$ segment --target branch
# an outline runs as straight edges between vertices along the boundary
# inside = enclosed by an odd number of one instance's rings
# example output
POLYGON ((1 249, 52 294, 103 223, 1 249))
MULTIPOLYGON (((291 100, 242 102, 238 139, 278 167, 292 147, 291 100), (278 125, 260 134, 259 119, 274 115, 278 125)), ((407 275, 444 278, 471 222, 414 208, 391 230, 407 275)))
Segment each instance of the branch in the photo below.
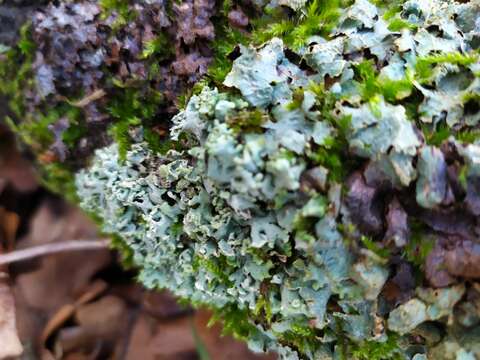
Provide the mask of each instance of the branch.
POLYGON ((111 242, 110 239, 102 239, 100 240, 73 240, 61 242, 51 243, 14 251, 4 254, 0 254, 0 266, 12 263, 31 259, 42 256, 50 255, 63 252, 74 251, 89 250, 104 249, 109 247, 111 242))

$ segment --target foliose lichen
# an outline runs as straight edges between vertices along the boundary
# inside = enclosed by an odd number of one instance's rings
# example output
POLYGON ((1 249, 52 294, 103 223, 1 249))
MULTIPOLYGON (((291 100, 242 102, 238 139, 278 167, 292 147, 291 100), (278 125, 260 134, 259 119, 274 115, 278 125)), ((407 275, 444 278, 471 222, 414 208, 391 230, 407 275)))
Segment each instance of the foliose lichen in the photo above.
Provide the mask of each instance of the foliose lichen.
MULTIPOLYGON (((97 150, 90 166, 76 174, 76 187, 82 208, 103 218, 103 231, 119 235, 130 252, 141 282, 151 288, 168 288, 178 296, 214 308, 228 330, 247 341, 252 351, 276 351, 284 359, 480 359, 480 247, 478 240, 480 205, 480 141, 478 129, 480 117, 480 1, 458 2, 447 0, 413 0, 388 3, 388 8, 366 1, 321 3, 314 1, 254 1, 267 15, 250 21, 256 29, 247 29, 249 8, 226 1, 221 13, 241 28, 226 36, 224 17, 212 57, 215 70, 193 91, 181 112, 170 120, 161 152, 150 144, 150 128, 137 122, 128 122, 129 148, 117 142, 97 150), (276 19, 279 11, 293 18, 264 26, 263 22, 276 19), (228 60, 225 49, 232 50, 232 38, 242 43, 228 60)), ((207 20, 203 27, 193 26, 191 35, 206 36, 201 31, 211 29, 207 20)), ((178 5, 178 12, 188 18, 187 2, 178 5)), ((39 72, 47 85, 47 72, 39 72)), ((209 10, 209 2, 197 2, 209 10)))

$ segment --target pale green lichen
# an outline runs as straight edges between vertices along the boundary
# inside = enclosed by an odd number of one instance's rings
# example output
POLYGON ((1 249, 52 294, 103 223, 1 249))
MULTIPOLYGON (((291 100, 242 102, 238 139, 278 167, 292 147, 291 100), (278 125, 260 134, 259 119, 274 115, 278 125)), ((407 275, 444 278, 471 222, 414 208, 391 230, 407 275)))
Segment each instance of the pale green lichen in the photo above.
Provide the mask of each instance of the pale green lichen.
MULTIPOLYGON (((381 240, 385 225, 395 234, 396 218, 427 222, 438 234, 445 230, 434 228, 425 212, 453 202, 446 165, 463 171, 468 200, 475 204, 475 182, 480 176, 480 145, 455 140, 456 132, 475 125, 478 109, 465 106, 478 95, 478 59, 474 40, 479 32, 466 9, 478 9, 475 1, 470 4, 422 0, 406 2, 398 13, 387 15, 366 0, 358 0, 342 14, 337 27, 325 38, 312 37, 296 54, 287 53, 284 42, 277 37, 259 47, 242 46, 221 91, 205 85, 173 119, 169 139, 179 145, 164 154, 154 153, 143 140, 142 129, 132 136, 135 141, 121 163, 117 144, 98 150, 90 168, 78 173, 76 183, 82 207, 104 219, 104 232, 120 234, 131 251, 142 283, 149 287, 168 288, 178 296, 228 312, 226 327, 234 329, 256 351, 276 350, 283 359, 396 359, 421 359, 436 353, 439 360, 480 355, 474 340, 480 338, 478 323, 471 319, 472 338, 458 338, 463 329, 456 319, 457 308, 475 306, 465 296, 471 285, 458 277, 458 284, 435 289, 420 277, 417 284, 412 279, 408 294, 395 294, 399 301, 385 306, 391 291, 396 263, 412 265, 420 273, 427 253, 418 254, 427 239, 407 239, 397 247, 381 240), (451 128, 452 138, 444 143, 456 151, 425 145, 425 137, 440 124, 451 128), (402 215, 383 220, 386 207, 375 208, 377 201, 390 201, 390 194, 408 199, 394 209, 402 215), (444 102, 440 113, 432 101, 462 90, 462 101, 444 102), (437 337, 434 343, 407 336, 422 329, 425 339, 437 337), (442 330, 424 330, 431 321, 442 330)), ((297 3, 287 2, 295 10, 297 3)))

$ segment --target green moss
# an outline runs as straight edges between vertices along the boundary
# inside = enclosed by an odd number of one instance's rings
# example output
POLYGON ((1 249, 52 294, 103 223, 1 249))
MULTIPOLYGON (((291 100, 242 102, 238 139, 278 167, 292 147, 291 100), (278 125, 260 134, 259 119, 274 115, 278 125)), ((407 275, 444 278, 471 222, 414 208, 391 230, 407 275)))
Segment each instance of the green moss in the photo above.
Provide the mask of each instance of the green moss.
POLYGON ((464 66, 468 66, 474 64, 479 58, 478 51, 467 54, 463 54, 459 52, 453 52, 433 55, 427 56, 417 59, 415 67, 415 79, 421 83, 428 82, 432 78, 433 74, 433 69, 435 65, 442 64, 450 64, 464 66))
POLYGON ((424 271, 423 271, 426 259, 429 254, 433 249, 435 245, 435 241, 432 237, 427 235, 427 229, 425 225, 419 222, 412 222, 411 227, 411 235, 410 240, 406 246, 405 246, 403 255, 409 262, 415 266, 416 270, 417 280, 422 280, 419 278, 423 278, 424 271))
MULTIPOLYGON (((146 128, 150 129, 156 113, 163 100, 162 94, 150 88, 147 93, 143 93, 138 88, 117 82, 113 82, 117 85, 116 90, 112 95, 107 106, 107 110, 116 121, 109 127, 109 133, 118 144, 120 152, 120 158, 124 159, 127 151, 129 150, 132 142, 130 131, 138 126, 143 124, 146 128)), ((154 137, 154 133, 150 131, 147 136, 149 141, 153 146, 158 143, 154 137)))
POLYGON ((361 236, 361 241, 364 247, 371 251, 377 255, 382 258, 388 259, 391 255, 389 250, 385 248, 380 247, 377 243, 370 238, 366 236, 361 236))
POLYGON ((461 143, 466 144, 471 144, 480 139, 480 129, 464 129, 456 131, 450 128, 445 122, 441 122, 434 126, 429 124, 420 124, 421 129, 423 133, 427 144, 434 146, 439 146, 446 141, 452 136, 461 143))
POLYGON ((319 341, 317 338, 316 332, 313 328, 306 326, 302 323, 295 324, 295 323, 291 325, 290 330, 280 334, 276 334, 279 336, 280 342, 293 348, 298 350, 302 353, 308 353, 310 349, 315 349, 319 346, 319 341))
POLYGON ((304 100, 304 89, 302 88, 295 88, 292 95, 292 100, 291 102, 287 104, 287 110, 292 111, 296 110, 296 109, 300 108, 304 100))
POLYGON ((191 87, 190 87, 182 94, 178 97, 177 101, 179 110, 184 110, 190 98, 194 95, 199 95, 204 87, 208 86, 211 82, 208 78, 208 76, 201 79, 197 82, 191 87))
POLYGON ((416 28, 416 26, 400 18, 394 18, 394 19, 390 21, 388 28, 391 31, 397 32, 403 29, 415 30, 416 28))
POLYGON ((455 139, 460 142, 470 144, 475 142, 480 139, 480 130, 478 129, 471 129, 473 130, 468 130, 462 131, 456 134, 455 135, 455 139))
POLYGON ((3 54, 3 59, 0 63, 0 80, 2 84, 0 88, 0 93, 6 96, 9 100, 9 107, 18 118, 22 117, 26 113, 23 101, 23 91, 34 86, 31 69, 35 54, 36 49, 31 37, 31 24, 27 23, 20 29, 20 39, 17 46, 11 48, 3 54))
POLYGON ((216 38, 212 45, 214 57, 208 71, 208 76, 217 86, 221 85, 226 76, 230 71, 232 66, 232 62, 229 58, 229 56, 239 44, 247 45, 248 36, 239 30, 230 27, 224 18, 217 27, 216 30, 216 38))
POLYGON ((223 323, 222 335, 231 335, 240 340, 247 340, 252 337, 252 334, 256 334, 259 330, 249 321, 250 315, 251 315, 247 309, 240 309, 236 306, 231 303, 220 309, 213 309, 214 313, 209 323, 210 326, 217 322, 223 323))
POLYGON ((231 26, 228 21, 228 14, 234 5, 234 1, 227 0, 222 2, 222 5, 218 15, 213 18, 212 21, 215 27, 215 38, 211 45, 213 56, 213 60, 208 70, 208 78, 217 86, 221 86, 225 77, 231 69, 232 63, 229 56, 239 44, 247 45, 249 39, 248 34, 231 26))
POLYGON ((371 341, 366 341, 360 344, 351 344, 352 352, 352 357, 357 360, 402 360, 405 358, 400 349, 398 345, 398 335, 391 333, 387 336, 387 340, 383 342, 371 341))
POLYGON ((371 2, 373 3, 377 6, 385 8, 386 10, 383 15, 384 20, 388 21, 389 20, 390 20, 398 14, 399 14, 402 8, 402 4, 406 1, 404 0, 392 0, 388 1, 382 0, 375 0, 371 2))
POLYGON ((112 15, 114 13, 118 15, 114 22, 112 26, 114 30, 119 30, 123 26, 127 24, 135 19, 137 15, 130 7, 131 1, 127 0, 100 0, 99 3, 102 8, 102 14, 101 16, 105 19, 112 15))
POLYGON ((76 191, 75 180, 73 170, 69 168, 64 165, 57 163, 52 163, 48 164, 43 164, 40 170, 41 174, 40 180, 42 185, 54 193, 59 194, 70 202, 74 204, 78 203, 78 197, 76 191))
POLYGON ((266 320, 266 324, 270 325, 272 318, 272 314, 271 305, 267 295, 263 294, 262 293, 256 304, 256 306, 254 312, 255 316, 262 318, 266 320))
POLYGON ((351 163, 352 158, 348 156, 348 147, 347 135, 349 130, 351 119, 348 117, 339 117, 334 115, 335 104, 337 99, 334 95, 326 90, 322 84, 310 83, 308 89, 314 93, 316 97, 316 109, 320 112, 322 121, 326 121, 335 129, 336 133, 334 137, 327 139, 325 146, 315 146, 309 151, 308 156, 313 165, 320 165, 328 169, 328 180, 339 183, 345 178, 347 169, 350 168, 346 165, 351 163))
POLYGON ((172 46, 171 41, 166 34, 162 33, 142 45, 144 46, 141 57, 145 59, 153 57, 155 58, 155 61, 160 61, 166 59, 174 54, 174 49, 172 46))
POLYGON ((464 190, 466 190, 468 185, 467 182, 467 176, 469 168, 467 165, 463 165, 460 169, 459 176, 458 174, 458 179, 460 183, 464 190))
POLYGON ((308 38, 314 35, 318 35, 327 36, 336 24, 341 12, 342 7, 346 5, 347 1, 335 0, 312 0, 307 5, 305 11, 299 12, 292 16, 286 16, 282 9, 276 9, 266 13, 263 17, 253 22, 254 28, 252 38, 255 43, 260 44, 265 42, 275 37, 280 37, 287 46, 295 50, 301 48, 306 42, 308 38))
POLYGON ((227 286, 233 286, 233 283, 229 279, 229 274, 224 271, 229 267, 225 265, 227 261, 226 257, 222 256, 219 257, 214 260, 207 258, 197 256, 193 259, 192 264, 193 268, 197 270, 200 269, 205 269, 214 275, 215 278, 219 279, 221 283, 227 286))
POLYGON ((42 165, 40 169, 40 180, 43 185, 54 193, 60 194, 73 203, 78 201, 74 181, 73 170, 66 165, 57 163, 48 158, 42 157, 55 138, 49 127, 61 118, 66 117, 74 124, 63 133, 63 140, 68 147, 73 147, 75 143, 84 133, 85 129, 80 117, 80 110, 66 103, 53 108, 44 109, 34 113, 28 113, 25 108, 24 101, 24 93, 33 89, 35 85, 31 69, 36 48, 31 38, 31 25, 27 24, 22 27, 18 44, 6 53, 6 59, 0 63, 0 77, 2 84, 0 92, 9 99, 9 104, 13 117, 6 117, 6 122, 25 144, 30 146, 40 157, 42 165), (16 118, 22 120, 17 122, 16 118))
MULTIPOLYGON (((256 334, 259 334, 259 330, 255 327, 254 323, 265 323, 263 317, 265 313, 259 312, 256 314, 251 312, 247 309, 240 309, 232 304, 230 304, 221 309, 212 309, 214 314, 208 325, 211 325, 220 321, 223 325, 223 335, 231 335, 240 340, 244 341, 256 338, 256 334)), ((293 324, 291 330, 281 334, 276 334, 280 336, 279 340, 283 345, 292 347, 301 350, 315 349, 318 345, 317 335, 315 329, 306 326, 301 323, 293 324)))
POLYGON ((134 256, 134 252, 131 247, 127 244, 125 242, 121 237, 115 234, 108 234, 111 240, 111 247, 116 250, 117 250, 120 256, 120 260, 123 266, 127 269, 131 269, 135 267, 134 256))
POLYGON ((427 144, 430 145, 437 146, 441 145, 444 141, 448 139, 452 133, 451 129, 444 123, 440 123, 434 128, 427 124, 421 124, 421 128, 426 140, 427 144))
POLYGON ((328 169, 328 180, 335 182, 341 182, 345 178, 347 170, 348 169, 345 164, 348 147, 345 147, 343 142, 331 139, 333 140, 328 142, 328 146, 318 146, 307 154, 313 165, 320 165, 328 169))
POLYGON ((236 132, 263 132, 261 125, 268 121, 269 115, 265 111, 258 109, 250 109, 246 110, 243 110, 227 118, 227 122, 231 128, 236 132))
POLYGON ((413 81, 413 76, 408 70, 405 78, 400 80, 393 80, 380 77, 372 60, 366 60, 355 66, 355 78, 363 100, 369 102, 381 95, 387 102, 394 103, 411 95, 412 91, 414 90, 413 81))

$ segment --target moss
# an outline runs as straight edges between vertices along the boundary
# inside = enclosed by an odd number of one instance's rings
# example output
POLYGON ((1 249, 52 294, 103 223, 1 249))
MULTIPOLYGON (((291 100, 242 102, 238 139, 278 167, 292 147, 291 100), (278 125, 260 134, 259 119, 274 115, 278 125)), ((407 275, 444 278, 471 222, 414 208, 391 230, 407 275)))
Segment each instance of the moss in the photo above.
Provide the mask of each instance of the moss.
POLYGON ((52 163, 48 164, 43 164, 40 170, 41 177, 40 178, 42 184, 48 189, 54 193, 59 194, 70 202, 76 204, 79 200, 76 192, 75 179, 73 170, 69 168, 64 165, 57 163, 52 163))
POLYGON ((132 2, 128 0, 100 0, 99 3, 102 8, 102 17, 105 19, 114 14, 118 15, 115 20, 112 26, 115 31, 119 30, 122 26, 126 25, 130 21, 132 21, 136 18, 137 14, 131 10, 130 3, 132 2))
POLYGON ((300 12, 291 16, 286 15, 282 9, 275 9, 268 12, 261 18, 253 22, 254 28, 252 38, 255 43, 260 44, 265 42, 275 37, 280 37, 288 47, 296 50, 302 47, 306 42, 308 38, 314 35, 318 35, 327 36, 336 24, 341 12, 341 8, 346 5, 347 1, 335 0, 313 0, 308 3, 304 12, 300 12))
POLYGON ((111 241, 111 247, 116 250, 117 250, 120 256, 120 260, 123 266, 127 269, 131 269, 135 267, 134 257, 134 253, 130 246, 124 242, 122 238, 115 234, 109 234, 111 241))
POLYGON ((389 250, 385 248, 380 247, 377 243, 370 238, 366 236, 361 236, 361 242, 363 246, 377 255, 382 258, 388 259, 391 255, 389 250))
POLYGON ((209 67, 208 76, 217 86, 221 85, 226 76, 230 71, 232 66, 232 62, 229 58, 229 56, 239 44, 247 45, 248 36, 239 30, 231 28, 228 24, 225 19, 222 19, 217 26, 216 31, 216 38, 212 45, 214 56, 212 63, 209 67))
POLYGON ((421 128, 424 135, 425 135, 425 139, 428 145, 438 146, 442 144, 446 140, 450 137, 451 133, 452 133, 449 127, 444 123, 439 123, 435 128, 427 124, 421 124, 421 128))
POLYGON ((228 287, 234 285, 229 279, 229 274, 224 271, 229 267, 223 265, 228 261, 225 256, 221 256, 215 261, 211 259, 197 256, 192 260, 192 267, 197 270, 200 269, 205 269, 214 275, 214 277, 219 279, 221 283, 226 285, 228 287))
POLYGON ((411 225, 411 236, 409 241, 403 251, 403 257, 413 265, 415 270, 415 275, 417 283, 422 284, 424 277, 424 272, 425 262, 429 254, 433 249, 435 245, 435 239, 428 235, 428 228, 423 224, 417 221, 413 221, 411 225))
POLYGON ((159 34, 153 39, 143 44, 144 47, 142 53, 142 58, 146 59, 151 57, 155 57, 155 61, 161 61, 173 55, 174 53, 174 49, 171 44, 171 42, 167 35, 163 33, 159 34))
POLYGON ((209 323, 210 326, 217 322, 221 322, 223 325, 222 335, 231 335, 240 340, 248 340, 252 334, 258 333, 258 329, 249 321, 250 315, 249 311, 246 309, 240 309, 236 306, 231 303, 220 309, 212 309, 214 313, 209 323))
MULTIPOLYGON (((226 17, 235 2, 223 1, 223 10, 216 23, 217 38, 213 43, 214 60, 205 79, 181 96, 179 102, 182 107, 199 88, 212 83, 219 87, 232 65, 229 55, 238 43, 263 42, 274 36, 282 37, 287 47, 299 49, 311 35, 326 35, 337 22, 340 15, 339 9, 347 3, 339 0, 310 0, 304 13, 297 15, 284 8, 272 10, 253 21, 253 35, 229 28, 226 17)), ((107 76, 108 94, 106 98, 106 110, 115 122, 108 130, 120 148, 120 158, 124 159, 141 128, 149 149, 156 153, 164 153, 170 149, 182 149, 183 138, 178 141, 167 140, 168 124, 159 112, 164 103, 160 92, 140 86, 137 79, 123 83, 107 76)), ((340 96, 329 93, 328 85, 312 84, 306 89, 294 89, 293 99, 287 107, 291 112, 303 104, 306 90, 313 91, 317 100, 314 108, 333 129, 331 137, 321 146, 308 141, 302 163, 308 169, 320 165, 328 169, 329 184, 343 182, 352 171, 364 168, 366 159, 355 159, 349 148, 350 116, 338 116, 340 96)), ((397 103, 408 97, 406 106, 412 105, 411 119, 416 120, 419 94, 413 85, 414 79, 424 83, 431 80, 433 65, 443 62, 466 66, 477 60, 477 55, 450 54, 426 57, 419 60, 417 66, 401 80, 388 80, 380 76, 376 62, 368 60, 355 65, 355 80, 362 99, 375 111, 382 98, 391 103, 397 103)), ((311 315, 289 317, 294 323, 286 333, 274 333, 279 343, 300 351, 302 357, 321 346, 319 338, 331 332, 339 335, 336 350, 340 349, 340 358, 365 359, 400 359, 397 336, 389 335, 386 341, 366 341, 354 344, 340 322, 322 330, 309 327, 311 315)), ((241 309, 233 304, 214 311, 217 319, 221 318, 226 332, 245 340, 258 339, 260 325, 269 331, 272 321, 282 320, 277 308, 280 286, 265 284, 259 280, 260 285, 250 299, 257 299, 254 309, 241 309)), ((52 144, 53 137, 48 128, 63 116, 67 116, 72 126, 63 133, 63 140, 70 147, 74 147, 87 131, 80 111, 72 105, 64 104, 36 115, 35 122, 25 122, 18 126, 11 120, 11 125, 28 143, 42 151, 52 144)), ((291 262, 291 257, 300 254, 299 248, 292 248, 298 239, 315 245, 314 227, 318 219, 300 214, 295 220, 293 236, 286 239, 284 248, 276 244, 268 253, 256 248, 246 250, 248 260, 263 264, 266 273, 281 274, 291 262)), ((244 265, 233 264, 231 256, 206 257, 196 255, 192 265, 194 270, 208 272, 206 287, 220 284, 229 287, 238 286, 229 278, 244 265)), ((414 224, 410 243, 403 250, 402 256, 414 265, 420 274, 434 243, 426 236, 427 230, 423 225, 414 224)), ((267 110, 249 108, 227 118, 226 122, 239 138, 244 133, 264 132, 262 125, 270 118, 267 110)), ((63 193, 73 201, 77 200, 73 180, 73 170, 66 166, 44 161, 45 182, 50 189, 63 193)), ((154 75, 159 71, 158 62, 173 55, 167 35, 161 34, 144 44, 142 59, 146 60, 148 73, 154 75)), ((101 0, 105 16, 114 12, 119 14, 119 24, 125 24, 131 15, 127 1, 115 0, 101 0)), ((427 143, 437 146, 446 140, 452 131, 438 123, 433 129, 425 125, 424 131, 427 143)), ((127 267, 134 266, 132 249, 119 237, 113 235, 113 246, 119 250, 127 267)), ((381 247, 368 237, 361 237, 362 246, 383 258, 391 257, 390 251, 381 247)), ((182 247, 190 240, 183 232, 182 218, 169 228, 169 239, 180 238, 182 247)), ((388 15, 390 29, 394 31, 415 27, 392 14, 388 15)), ((458 131, 457 140, 468 142, 478 140, 479 130, 458 131)), ((27 40, 15 50, 28 60, 34 46, 27 40)), ((273 208, 277 210, 284 206, 288 195, 285 191, 277 194, 273 208)), ((294 162, 300 157, 291 152, 278 150, 275 154, 294 162)), ((337 228, 344 233, 348 246, 353 230, 339 223, 337 228)), ((20 76, 20 83, 11 82, 13 95, 25 84, 20 76)), ((320 207, 326 212, 328 201, 320 196, 320 207)), ((471 96, 464 101, 478 102, 478 96, 471 96)), ((21 98, 17 105, 17 115, 22 113, 21 98)), ((460 176, 460 181, 467 182, 465 170, 460 176)), ((266 209, 265 203, 259 201, 261 211, 266 209)), ((145 221, 134 219, 137 226, 145 221)), ((30 63, 25 69, 25 75, 29 72, 30 63)), ((399 2, 388 2, 396 7, 399 2)), ((309 261, 307 256, 298 261, 309 261)), ((297 200, 306 195, 301 193, 297 200)))
POLYGON ((316 329, 306 326, 301 323, 294 323, 289 330, 285 332, 280 334, 275 334, 278 336, 281 343, 299 351, 304 354, 310 353, 310 350, 315 349, 319 347, 319 342, 317 336, 316 329))
POLYGON ((250 109, 248 110, 243 110, 239 112, 234 115, 227 118, 227 122, 230 126, 232 130, 238 133, 243 131, 250 132, 263 132, 262 124, 268 121, 269 116, 266 112, 259 109, 250 109))
POLYGON ((388 29, 391 31, 397 32, 403 29, 415 30, 416 28, 416 26, 402 19, 398 18, 394 18, 389 24, 388 29))
POLYGON ((442 64, 451 64, 455 65, 466 66, 474 64, 479 58, 478 50, 477 52, 467 53, 469 54, 463 54, 459 52, 453 52, 441 54, 432 55, 423 57, 418 59, 415 66, 415 79, 421 83, 427 82, 432 78, 433 74, 433 69, 435 65, 442 64))
MULTIPOLYGON (((254 324, 257 323, 264 323, 264 320, 261 318, 262 314, 256 315, 247 309, 240 309, 233 304, 229 304, 220 309, 215 308, 211 308, 213 315, 209 323, 210 326, 217 322, 221 322, 223 325, 222 335, 230 335, 240 340, 246 341, 250 339, 258 338, 259 331, 254 324)), ((318 346, 318 342, 315 330, 301 324, 294 324, 291 331, 279 334, 281 338, 279 340, 284 346, 288 346, 301 350, 314 349, 318 346)))
POLYGON ((25 108, 24 101, 24 94, 35 87, 31 69, 35 54, 36 47, 31 38, 31 24, 27 23, 20 29, 20 39, 17 45, 6 52, 4 61, 0 61, 0 77, 2 84, 0 93, 7 97, 12 116, 6 118, 6 124, 19 136, 22 141, 28 145, 38 154, 41 165, 40 172, 40 180, 43 185, 54 193, 60 194, 73 203, 77 202, 73 171, 68 166, 57 163, 45 153, 54 139, 49 127, 62 117, 67 117, 76 125, 64 133, 64 140, 67 145, 72 145, 84 130, 79 120, 79 109, 65 103, 61 106, 36 113, 28 113, 25 108))
POLYGON ((308 156, 314 165, 320 165, 328 169, 328 180, 336 182, 340 182, 346 177, 346 171, 349 167, 345 165, 351 163, 351 157, 348 156, 348 144, 347 137, 350 121, 350 117, 339 117, 334 115, 335 105, 337 98, 331 93, 326 90, 322 84, 310 83, 308 89, 314 93, 316 97, 316 109, 320 112, 322 120, 327 122, 335 129, 336 133, 334 137, 327 139, 325 146, 316 146, 312 148, 308 156))
POLYGON ((177 102, 177 103, 179 110, 184 110, 190 98, 194 95, 199 95, 204 87, 209 85, 211 82, 211 78, 209 81, 208 76, 201 79, 197 82, 191 87, 187 88, 185 92, 178 97, 177 102))
POLYGON ((17 117, 21 117, 26 113, 23 101, 24 96, 23 91, 29 88, 33 88, 34 82, 33 82, 31 69, 34 58, 36 48, 31 38, 31 24, 27 23, 20 29, 20 39, 17 46, 11 48, 3 54, 3 59, 0 63, 0 78, 2 85, 0 88, 0 93, 7 97, 9 101, 9 107, 17 117))
POLYGON ((267 294, 261 294, 256 304, 254 312, 254 315, 261 318, 265 319, 267 325, 271 325, 270 324, 272 320, 272 315, 271 304, 268 298, 267 294))
MULTIPOLYGON (((130 148, 132 141, 130 131, 142 124, 147 125, 151 125, 152 120, 157 112, 157 108, 162 104, 162 94, 150 88, 148 93, 144 94, 134 87, 129 87, 125 84, 117 84, 116 92, 111 97, 107 106, 107 110, 116 121, 110 126, 109 131, 114 140, 119 146, 121 160, 125 158, 126 153, 130 148)), ((148 134, 149 143, 156 144, 153 133, 150 131, 148 134)), ((150 130, 151 126, 144 126, 150 130)))
POLYGON ((372 60, 368 60, 362 62, 355 67, 355 76, 363 101, 372 102, 372 99, 376 99, 378 95, 381 95, 387 102, 394 103, 411 95, 414 88, 412 75, 408 70, 405 78, 400 80, 392 80, 380 77, 373 61, 372 60))
POLYGON ((425 124, 423 123, 419 125, 424 135, 427 144, 434 146, 439 146, 453 136, 455 139, 457 141, 464 144, 471 144, 480 139, 480 129, 467 129, 457 130, 451 129, 446 123, 442 122, 435 125, 425 124))
POLYGON ((352 352, 352 357, 357 360, 402 360, 405 358, 400 349, 398 343, 398 335, 392 334, 394 333, 389 333, 386 341, 381 342, 379 341, 366 341, 360 344, 351 344, 352 352))
POLYGON ((384 20, 390 20, 398 14, 399 14, 402 8, 402 4, 406 1, 404 0, 392 0, 388 1, 382 0, 376 0, 372 1, 375 5, 380 7, 384 7, 386 10, 383 15, 384 20))

